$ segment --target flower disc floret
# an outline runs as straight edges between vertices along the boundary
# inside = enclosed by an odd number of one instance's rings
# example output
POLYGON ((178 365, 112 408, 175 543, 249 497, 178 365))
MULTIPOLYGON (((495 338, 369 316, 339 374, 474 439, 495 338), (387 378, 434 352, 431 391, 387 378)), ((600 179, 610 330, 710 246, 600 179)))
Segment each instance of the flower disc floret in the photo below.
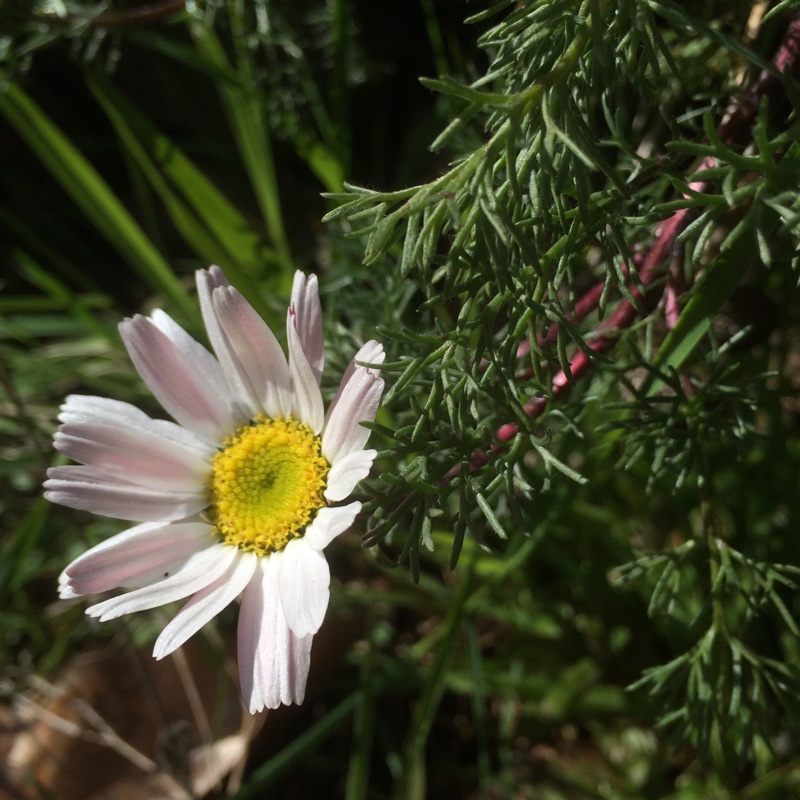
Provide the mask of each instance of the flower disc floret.
POLYGON ((282 550, 291 539, 301 536, 318 510, 325 505, 323 494, 330 465, 321 454, 320 438, 314 435, 309 427, 293 419, 274 419, 259 417, 251 424, 240 428, 235 435, 226 440, 223 447, 212 459, 211 497, 211 519, 224 543, 261 555, 282 550))

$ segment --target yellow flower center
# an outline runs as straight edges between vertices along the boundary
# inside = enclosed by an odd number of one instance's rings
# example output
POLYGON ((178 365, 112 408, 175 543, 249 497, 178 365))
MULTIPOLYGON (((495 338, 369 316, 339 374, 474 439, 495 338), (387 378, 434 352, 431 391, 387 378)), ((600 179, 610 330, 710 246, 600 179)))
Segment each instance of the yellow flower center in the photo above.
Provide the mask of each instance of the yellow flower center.
POLYGON ((211 498, 212 502, 210 516, 224 542, 261 555, 280 550, 292 539, 302 535, 318 509, 325 505, 323 494, 329 467, 320 450, 320 440, 307 426, 292 419, 274 419, 259 417, 252 424, 242 427, 224 443, 224 448, 212 458, 211 498))

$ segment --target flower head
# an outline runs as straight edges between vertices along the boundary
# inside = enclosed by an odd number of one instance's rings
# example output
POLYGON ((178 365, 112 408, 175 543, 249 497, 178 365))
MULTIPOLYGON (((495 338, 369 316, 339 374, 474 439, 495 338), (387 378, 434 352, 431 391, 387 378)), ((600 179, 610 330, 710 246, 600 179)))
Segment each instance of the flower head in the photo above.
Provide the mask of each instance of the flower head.
POLYGON ((303 701, 313 636, 322 623, 328 605, 330 574, 323 548, 351 526, 362 505, 358 502, 342 503, 368 473, 377 451, 364 449, 370 432, 359 423, 374 420, 384 385, 376 369, 355 362, 383 363, 383 347, 372 340, 363 346, 349 366, 326 414, 319 386, 324 362, 321 315, 316 277, 296 273, 287 318, 288 361, 272 331, 217 267, 196 273, 202 314, 215 357, 162 311, 122 321, 119 329, 135 366, 152 393, 176 422, 153 419, 129 403, 98 397, 69 395, 61 409, 54 447, 80 464, 49 469, 45 496, 52 501, 78 509, 141 523, 95 546, 67 566, 60 578, 60 594, 64 599, 121 588, 130 590, 90 606, 86 612, 102 621, 190 598, 155 641, 154 656, 163 659, 241 594, 238 628, 239 669, 242 691, 251 712, 303 701))

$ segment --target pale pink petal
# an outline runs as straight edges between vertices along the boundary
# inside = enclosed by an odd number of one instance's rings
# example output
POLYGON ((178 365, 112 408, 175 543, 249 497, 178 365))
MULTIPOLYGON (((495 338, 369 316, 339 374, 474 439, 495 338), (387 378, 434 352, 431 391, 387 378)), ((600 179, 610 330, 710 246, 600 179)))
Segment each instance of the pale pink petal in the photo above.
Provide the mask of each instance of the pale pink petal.
POLYGON ((105 516, 134 521, 158 521, 167 522, 186 518, 204 509, 209 504, 205 492, 181 492, 143 486, 123 481, 93 467, 67 465, 50 468, 44 486, 46 499, 55 503, 105 516))
POLYGON ((221 443, 243 420, 237 415, 234 401, 219 364, 211 354, 162 312, 154 312, 152 319, 138 316, 120 323, 120 331, 134 365, 152 393, 173 418, 205 441, 215 444, 221 443))
POLYGON ((372 364, 382 364, 385 359, 385 354, 382 345, 374 340, 370 340, 361 347, 348 365, 343 375, 336 393, 328 408, 326 416, 326 424, 338 403, 342 393, 357 369, 366 369, 371 373, 375 375, 379 375, 379 370, 372 367, 360 367, 357 362, 372 364))
POLYGON ((360 422, 374 422, 385 382, 372 371, 359 367, 355 371, 343 390, 338 402, 328 420, 323 434, 321 447, 323 456, 333 465, 340 459, 352 452, 363 449, 370 435, 369 429, 363 427, 360 422))
POLYGON ((291 298, 290 313, 298 333, 301 345, 316 381, 319 386, 324 366, 324 349, 321 306, 319 301, 318 282, 316 275, 307 276, 298 270, 294 277, 291 298))
POLYGON ((293 633, 300 638, 316 633, 323 622, 330 596, 330 570, 326 559, 322 552, 309 547, 304 538, 291 540, 282 551, 278 571, 281 603, 286 621, 293 633))
POLYGON ((299 335, 290 313, 287 320, 287 337, 289 353, 289 366, 291 377, 291 383, 294 396, 293 416, 311 429, 314 434, 319 434, 324 424, 324 406, 320 390, 312 369, 303 350, 299 335))
POLYGON ((194 595, 182 609, 164 629, 155 643, 153 654, 156 659, 160 659, 168 655, 186 642, 189 638, 230 604, 246 588, 254 573, 259 557, 254 553, 240 551, 233 563, 223 575, 194 595))
POLYGON ((331 502, 337 502, 346 498, 351 494, 358 482, 364 479, 369 473, 377 453, 375 450, 358 450, 338 459, 329 472, 327 478, 327 485, 323 495, 331 502))
POLYGON ((226 350, 221 330, 213 306, 212 295, 215 289, 230 286, 221 268, 213 264, 208 270, 198 270, 195 275, 196 283, 204 325, 210 342, 224 369, 221 356, 226 350))
POLYGON ((278 559, 274 555, 259 559, 255 575, 243 593, 238 626, 238 658, 242 694, 252 714, 266 708, 276 708, 281 704, 301 703, 304 698, 310 660, 310 651, 313 637, 298 638, 290 631, 283 614, 278 586, 278 559))
POLYGON ((210 447, 204 452, 198 448, 190 448, 161 436, 148 426, 126 427, 101 423, 65 423, 54 437, 54 448, 72 459, 130 483, 172 491, 195 492, 202 491, 210 472, 210 447))
POLYGON ((227 383, 236 399, 237 410, 248 419, 257 415, 261 410, 257 403, 253 402, 252 389, 240 369, 235 355, 232 351, 214 306, 213 295, 218 290, 224 290, 230 286, 220 267, 213 266, 206 270, 196 271, 196 282, 202 315, 206 331, 227 383))
POLYGON ((145 523, 115 535, 93 547, 75 560, 63 571, 59 581, 61 598, 104 592, 122 586, 142 586, 163 579, 166 573, 172 573, 191 555, 207 548, 213 541, 213 527, 200 521, 170 524, 156 523, 145 523))
POLYGON ((235 369, 241 384, 246 387, 254 413, 263 413, 272 418, 289 416, 292 404, 289 368, 283 350, 269 327, 240 293, 232 288, 220 288, 213 293, 213 304, 227 349, 227 357, 235 369))
MULTIPOLYGON (((236 386, 231 386, 219 361, 203 346, 194 339, 166 313, 160 309, 155 309, 149 318, 155 326, 170 339, 185 357, 198 363, 207 379, 205 383, 197 381, 201 388, 206 387, 206 391, 211 390, 219 408, 226 421, 230 416, 237 427, 247 422, 250 416, 240 397, 236 386)), ((224 432, 229 432, 227 426, 224 432)))
POLYGON ((312 522, 307 529, 303 541, 311 548, 318 551, 323 550, 335 537, 343 533, 351 527, 361 508, 361 502, 354 502, 344 506, 331 508, 327 507, 320 509, 312 522))
POLYGON ((61 407, 59 421, 69 425, 88 423, 139 429, 161 437, 188 451, 196 453, 199 458, 208 459, 217 451, 215 447, 197 437, 194 433, 170 421, 150 418, 147 414, 131 404, 107 398, 91 396, 69 395, 61 407))
POLYGON ((236 558, 239 550, 235 547, 219 543, 192 555, 176 571, 160 581, 88 607, 86 614, 99 618, 101 622, 131 613, 150 609, 182 599, 203 589, 212 583, 226 571, 236 558))

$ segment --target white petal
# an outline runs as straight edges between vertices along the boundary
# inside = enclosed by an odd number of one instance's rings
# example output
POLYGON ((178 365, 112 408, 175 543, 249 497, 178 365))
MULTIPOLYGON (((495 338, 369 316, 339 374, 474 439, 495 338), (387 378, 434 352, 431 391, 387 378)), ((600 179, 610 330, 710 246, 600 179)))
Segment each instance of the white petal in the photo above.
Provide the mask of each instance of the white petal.
POLYGON ((323 552, 310 548, 304 539, 296 539, 289 542, 281 553, 282 557, 279 562, 279 582, 281 603, 286 621, 293 633, 300 638, 317 633, 323 621, 329 601, 330 570, 323 552))
MULTIPOLYGON (((353 358, 352 365, 353 370, 361 362, 368 364, 383 364, 385 360, 385 355, 383 345, 374 340, 369 340, 359 349, 353 358)), ((372 367, 362 367, 371 370, 375 375, 380 369, 372 367)))
POLYGON ((63 423, 71 423, 94 422, 123 425, 137 425, 144 420, 150 419, 143 411, 128 403, 103 397, 83 395, 68 395, 61 407, 58 419, 63 423))
POLYGON ((188 451, 196 452, 199 458, 209 459, 217 449, 203 441, 190 431, 171 421, 150 418, 147 414, 129 403, 102 397, 74 395, 69 395, 61 407, 59 419, 63 424, 79 424, 88 423, 143 430, 175 443, 188 451))
POLYGON ((71 588, 70 581, 68 577, 63 570, 59 576, 58 583, 58 594, 61 599, 72 599, 82 596, 71 588))
POLYGON ((284 681, 287 687, 286 696, 291 699, 282 702, 288 703, 302 704, 305 697, 306 688, 310 663, 310 654, 314 636, 310 635, 303 638, 296 637, 287 626, 286 630, 287 636, 287 648, 288 654, 280 668, 286 671, 284 681))
POLYGON ((245 588, 253 576, 258 560, 257 554, 240 552, 232 564, 224 574, 193 596, 162 632, 155 643, 153 654, 156 659, 160 659, 168 655, 186 642, 189 638, 230 604, 245 588))
POLYGON ((290 312, 287 319, 287 337, 289 353, 289 366, 291 377, 291 383, 294 396, 293 416, 308 426, 315 435, 320 433, 324 423, 324 406, 318 382, 303 350, 300 338, 290 312))
POLYGON ((317 384, 319 385, 324 366, 324 349, 321 306, 319 301, 318 282, 316 275, 307 276, 298 270, 294 276, 291 299, 290 316, 294 318, 294 323, 298 333, 301 345, 315 378, 317 384))
POLYGON ((174 573, 160 581, 99 603, 89 607, 86 612, 90 616, 99 617, 100 621, 106 621, 126 614, 153 608, 184 598, 207 587, 226 571, 238 554, 238 548, 220 543, 194 554, 174 573))
POLYGON ((65 423, 54 436, 54 446, 60 452, 79 462, 127 482, 171 491, 202 492, 211 469, 209 461, 211 453, 197 448, 188 448, 183 444, 163 437, 149 426, 124 427, 100 423, 65 423))
POLYGON ((186 518, 204 509, 209 504, 204 492, 177 492, 125 482, 93 467, 68 465, 48 469, 48 479, 44 484, 46 499, 55 503, 105 516, 134 521, 158 521, 167 522, 186 518))
POLYGON ((243 420, 235 414, 235 399, 230 392, 219 363, 204 347, 194 340, 165 314, 157 311, 150 319, 138 316, 120 323, 120 331, 135 367, 151 391, 161 404, 177 421, 207 442, 219 445, 243 420))
POLYGON ((375 375, 379 374, 378 369, 370 367, 359 367, 357 362, 381 364, 385 361, 385 354, 382 345, 374 340, 370 340, 361 347, 349 364, 343 375, 336 393, 328 408, 326 419, 326 424, 338 403, 343 391, 351 379, 357 368, 366 369, 371 373, 375 375))
POLYGON ((341 458, 352 452, 363 449, 370 435, 369 429, 363 427, 360 423, 374 421, 384 386, 384 381, 370 370, 358 366, 342 391, 341 395, 327 422, 322 438, 322 453, 332 466, 341 458))
POLYGON ((361 508, 361 502, 354 502, 344 506, 330 508, 326 507, 319 510, 315 518, 309 526, 303 540, 311 549, 321 551, 337 536, 343 533, 351 527, 361 508))
POLYGON ((301 703, 304 698, 310 660, 310 652, 313 636, 298 639, 290 630, 283 615, 278 587, 278 564, 274 554, 269 557, 259 559, 255 575, 243 593, 238 626, 238 658, 242 694, 252 714, 266 708, 276 708, 281 704, 301 703))
POLYGON ((263 709, 265 704, 262 696, 260 679, 256 680, 258 646, 262 628, 262 619, 264 615, 263 598, 263 576, 260 563, 258 563, 253 577, 243 592, 237 627, 237 657, 239 669, 241 694, 251 713, 255 713, 263 709))
POLYGON ((329 472, 327 478, 327 486, 324 492, 326 499, 332 502, 337 502, 349 497, 356 485, 368 475, 377 454, 376 450, 358 450, 338 459, 329 472))
MULTIPOLYGON (((213 293, 213 304, 226 346, 226 356, 235 369, 240 383, 247 388, 249 399, 255 413, 265 412, 269 416, 274 418, 288 416, 291 412, 291 389, 288 363, 278 341, 268 326, 241 294, 233 288, 220 288, 213 293)), ((223 354, 217 353, 225 364, 223 354)))
POLYGON ((93 547, 74 561, 63 571, 59 581, 61 597, 70 597, 104 592, 121 586, 144 585, 163 579, 165 573, 172 573, 194 553, 206 549, 213 541, 213 526, 200 522, 188 522, 175 524, 145 523, 115 535, 93 547))

